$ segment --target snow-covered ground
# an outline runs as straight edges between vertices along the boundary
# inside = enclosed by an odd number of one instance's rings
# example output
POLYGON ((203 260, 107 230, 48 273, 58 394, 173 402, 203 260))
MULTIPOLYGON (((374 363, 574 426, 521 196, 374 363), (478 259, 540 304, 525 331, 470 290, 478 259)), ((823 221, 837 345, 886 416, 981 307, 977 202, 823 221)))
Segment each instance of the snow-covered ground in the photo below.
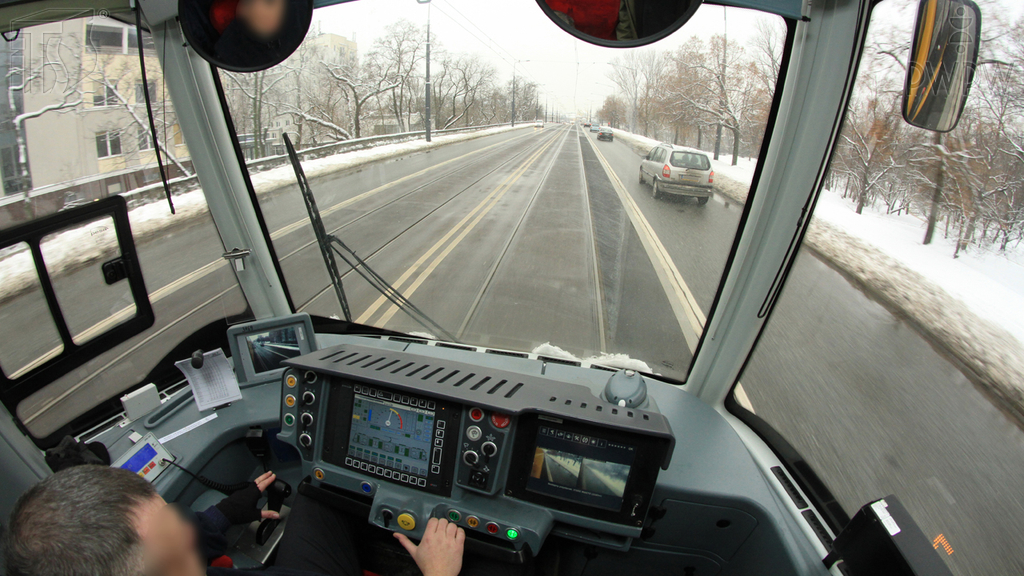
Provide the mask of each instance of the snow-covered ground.
MULTIPOLYGON (((303 163, 304 172, 309 179, 354 168, 363 165, 433 149, 443 146, 512 130, 528 128, 533 129, 532 125, 521 125, 514 128, 506 126, 434 137, 431 143, 420 140, 389 144, 308 161, 303 163)), ((49 270, 73 270, 80 266, 114 253, 117 247, 111 224, 100 221, 87 224, 79 228, 65 231, 45 243, 44 258, 49 270)), ((166 202, 161 200, 129 209, 129 218, 136 243, 169 228, 187 225, 208 213, 205 197, 201 189, 174 195, 175 215, 171 215, 166 202)), ((0 300, 20 293, 37 285, 35 269, 31 256, 26 247, 11 247, 0 254, 0 278, 4 278, 0 291, 0 300)), ((290 164, 252 175, 251 179, 257 195, 267 194, 295 184, 295 174, 290 164)), ((163 184, 146 185, 146 189, 163 184)))
MULTIPOLYGON (((899 309, 934 339, 942 344, 1004 401, 1019 412, 1024 413, 1024 246, 1014 247, 1004 253, 974 245, 954 259, 955 240, 946 240, 938 229, 931 245, 922 245, 926 221, 921 216, 910 214, 893 215, 869 205, 859 216, 853 202, 825 189, 816 206, 805 244, 864 285, 889 306, 899 309)), ((712 160, 717 190, 738 201, 744 201, 756 167, 756 159, 742 158, 732 167, 731 156, 721 156, 719 160, 712 160)), ((616 137, 630 145, 639 154, 644 154, 659 141, 615 129, 616 137)))
POLYGON ((813 217, 824 221, 868 243, 926 278, 968 306, 973 312, 1010 332, 1019 342, 1024 343, 1024 249, 1016 248, 1001 254, 994 250, 971 247, 954 260, 955 242, 944 238, 941 226, 936 232, 931 245, 922 245, 926 221, 918 215, 893 215, 867 207, 861 215, 856 214, 854 203, 826 189, 820 197, 813 217))

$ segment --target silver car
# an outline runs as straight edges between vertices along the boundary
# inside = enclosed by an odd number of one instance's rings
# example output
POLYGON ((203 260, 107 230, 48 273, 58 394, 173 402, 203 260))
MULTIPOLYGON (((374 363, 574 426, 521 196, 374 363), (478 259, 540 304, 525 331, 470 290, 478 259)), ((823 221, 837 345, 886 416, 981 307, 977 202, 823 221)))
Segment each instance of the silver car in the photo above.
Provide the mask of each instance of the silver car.
POLYGON ((653 197, 657 199, 666 194, 693 197, 703 206, 713 194, 713 171, 707 154, 700 150, 667 144, 658 144, 642 159, 639 172, 639 180, 641 184, 651 183, 653 197))

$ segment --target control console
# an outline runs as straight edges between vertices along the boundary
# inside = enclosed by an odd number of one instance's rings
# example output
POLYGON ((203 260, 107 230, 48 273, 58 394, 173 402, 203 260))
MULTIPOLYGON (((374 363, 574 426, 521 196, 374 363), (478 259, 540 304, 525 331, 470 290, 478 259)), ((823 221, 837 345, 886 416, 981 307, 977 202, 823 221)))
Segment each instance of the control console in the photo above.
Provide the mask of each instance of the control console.
POLYGON ((561 526, 560 534, 586 534, 586 542, 610 545, 620 550, 640 534, 660 468, 667 467, 675 441, 666 419, 656 412, 624 407, 602 400, 589 387, 530 372, 487 367, 474 362, 484 354, 448 349, 444 358, 425 354, 427 346, 348 336, 349 343, 284 361, 280 439, 295 446, 314 485, 370 502, 369 522, 388 529, 404 531, 417 538, 430 517, 445 518, 463 527, 480 542, 522 555, 536 553, 554 527, 561 526))

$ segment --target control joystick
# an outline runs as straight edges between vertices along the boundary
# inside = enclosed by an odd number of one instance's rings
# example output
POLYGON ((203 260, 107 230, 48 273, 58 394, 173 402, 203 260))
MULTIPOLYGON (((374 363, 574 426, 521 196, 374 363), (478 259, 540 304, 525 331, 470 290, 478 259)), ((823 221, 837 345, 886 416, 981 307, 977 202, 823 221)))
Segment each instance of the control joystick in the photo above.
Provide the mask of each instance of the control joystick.
MULTIPOLYGON (((280 512, 286 498, 292 494, 292 488, 288 483, 278 478, 274 483, 267 488, 268 504, 267 503, 268 510, 280 512)), ((280 522, 280 519, 272 519, 268 518, 263 520, 257 529, 256 536, 256 543, 261 546, 267 542, 280 522)))

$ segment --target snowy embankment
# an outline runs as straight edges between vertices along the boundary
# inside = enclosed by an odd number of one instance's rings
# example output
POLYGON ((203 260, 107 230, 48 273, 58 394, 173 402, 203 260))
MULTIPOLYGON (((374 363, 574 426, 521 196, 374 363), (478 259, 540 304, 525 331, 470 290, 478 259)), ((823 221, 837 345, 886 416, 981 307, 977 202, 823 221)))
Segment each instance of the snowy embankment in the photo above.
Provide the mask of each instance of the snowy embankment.
MULTIPOLYGON (((866 208, 864 214, 856 215, 853 203, 825 189, 819 198, 804 243, 822 258, 853 280, 884 305, 909 319, 923 333, 952 356, 1007 409, 1024 419, 1024 250, 999 254, 976 247, 953 260, 954 245, 938 232, 931 246, 922 245, 925 222, 916 215, 892 215, 866 208)), ((737 166, 731 166, 731 157, 724 156, 718 161, 712 160, 717 191, 735 201, 744 203, 756 164, 756 160, 740 159, 737 166)), ((643 156, 658 141, 617 130, 615 135, 643 156)))
MULTIPOLYGON (((416 140, 384 145, 303 162, 303 169, 308 179, 360 168, 366 165, 430 150, 443 146, 513 130, 532 128, 532 124, 514 127, 499 127, 476 131, 434 137, 432 143, 416 140)), ((111 222, 95 221, 81 227, 63 232, 57 237, 46 241, 43 250, 48 269, 69 273, 95 261, 110 258, 118 252, 111 222)), ((133 236, 138 244, 164 231, 187 226, 207 217, 209 211, 201 188, 174 195, 175 215, 171 215, 166 201, 162 200, 131 208, 129 214, 133 236)), ((0 254, 0 278, 4 279, 0 292, 0 302, 39 286, 31 254, 25 246, 9 248, 0 254)), ((261 196, 295 185, 294 169, 289 164, 251 175, 251 180, 256 193, 261 196)), ((156 183, 144 187, 149 189, 163 184, 156 183)), ((125 194, 130 198, 135 190, 125 194)))

